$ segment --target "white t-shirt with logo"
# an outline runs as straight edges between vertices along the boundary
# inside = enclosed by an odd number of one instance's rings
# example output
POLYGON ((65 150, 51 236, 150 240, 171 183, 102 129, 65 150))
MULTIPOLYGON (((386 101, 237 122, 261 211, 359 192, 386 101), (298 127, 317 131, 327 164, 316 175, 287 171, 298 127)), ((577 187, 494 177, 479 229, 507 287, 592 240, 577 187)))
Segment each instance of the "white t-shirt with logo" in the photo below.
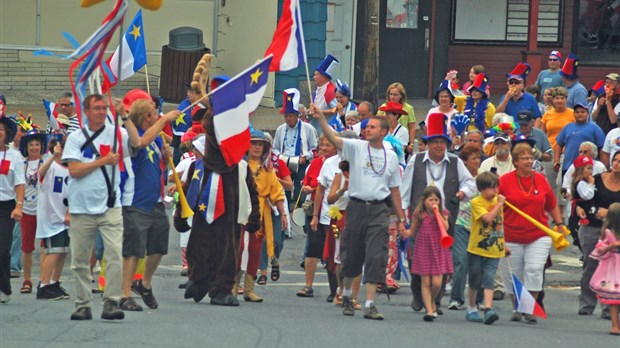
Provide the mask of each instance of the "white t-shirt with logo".
POLYGON ((37 215, 37 221, 36 238, 40 239, 51 237, 69 228, 64 222, 64 219, 68 209, 65 203, 68 196, 68 186, 69 172, 67 168, 59 164, 54 161, 39 184, 39 194, 36 207, 37 215))
POLYGON ((24 159, 23 162, 25 177, 25 190, 23 208, 23 212, 29 215, 33 215, 37 214, 37 199, 39 191, 39 185, 40 179, 38 174, 38 170, 45 160, 49 159, 49 155, 44 155, 41 159, 31 160, 24 159))
POLYGON ((0 151, 0 201, 8 201, 16 199, 15 186, 16 186, 25 184, 23 158, 21 153, 12 147, 7 145, 4 151, 0 151), (5 166, 8 171, 5 173, 1 173, 5 166))
POLYGON ((363 200, 381 200, 387 198, 390 194, 390 188, 399 187, 402 183, 397 155, 390 149, 383 145, 382 149, 377 149, 369 145, 368 141, 353 139, 343 139, 343 148, 340 154, 343 160, 348 160, 350 165, 349 192, 349 197, 352 197, 363 200))
POLYGON ((610 154, 609 159, 610 157, 610 163, 603 163, 607 166, 611 166, 611 161, 614 155, 620 148, 620 128, 615 128, 610 131, 606 136, 604 144, 602 150, 610 154))
MULTIPOLYGON (((339 165, 342 160, 338 154, 325 160, 319 175, 318 180, 321 186, 325 187, 325 195, 322 203, 320 220, 319 222, 324 225, 329 225, 331 219, 328 214, 330 205, 327 201, 327 198, 332 187, 335 176, 341 172, 339 165)), ((333 204, 341 210, 345 210, 348 203, 348 195, 343 195, 333 204)))

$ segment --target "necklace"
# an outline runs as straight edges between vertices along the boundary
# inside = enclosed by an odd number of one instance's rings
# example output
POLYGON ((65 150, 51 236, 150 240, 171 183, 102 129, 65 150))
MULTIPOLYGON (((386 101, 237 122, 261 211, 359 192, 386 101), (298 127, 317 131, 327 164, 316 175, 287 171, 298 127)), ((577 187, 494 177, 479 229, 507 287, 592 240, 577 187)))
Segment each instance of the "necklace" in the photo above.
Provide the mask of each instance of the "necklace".
POLYGON ((381 175, 385 172, 387 165, 387 158, 386 151, 384 146, 382 146, 384 163, 383 162, 383 167, 378 171, 375 169, 370 151, 370 145, 368 142, 367 149, 368 155, 370 163, 370 166, 373 172, 377 175, 381 175))
POLYGON ((517 179, 518 184, 522 192, 523 192, 526 197, 529 197, 531 194, 533 189, 534 196, 538 194, 538 190, 536 189, 534 189, 536 185, 534 177, 532 175, 532 182, 527 192, 522 185, 521 178, 518 173, 516 173, 517 179))
POLYGON ((446 161, 443 161, 442 165, 441 170, 438 176, 436 178, 435 176, 429 165, 426 166, 427 170, 431 177, 434 182, 436 182, 441 179, 444 175, 446 167, 446 161))
POLYGON ((26 169, 24 172, 24 176, 26 183, 34 187, 35 188, 37 188, 38 178, 38 172, 42 161, 40 158, 38 161, 36 169, 33 175, 29 177, 28 174, 30 171, 30 160, 26 159, 26 169))

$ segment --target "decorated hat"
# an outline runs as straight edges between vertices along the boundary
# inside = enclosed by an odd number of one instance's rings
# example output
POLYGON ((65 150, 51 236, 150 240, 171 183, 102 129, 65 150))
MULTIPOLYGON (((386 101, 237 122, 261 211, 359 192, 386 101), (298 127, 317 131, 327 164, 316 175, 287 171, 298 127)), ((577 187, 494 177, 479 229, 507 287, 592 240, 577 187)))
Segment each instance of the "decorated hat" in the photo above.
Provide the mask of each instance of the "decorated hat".
POLYGON ((35 140, 39 140, 41 143, 41 154, 46 153, 47 145, 47 134, 43 132, 40 132, 36 129, 32 129, 25 134, 20 140, 19 149, 23 157, 28 157, 27 145, 30 141, 35 140))
POLYGON ((407 111, 403 110, 402 105, 401 103, 388 101, 384 105, 379 108, 379 110, 388 113, 388 112, 393 114, 402 115, 408 115, 407 111))
POLYGON ((333 71, 335 68, 339 63, 339 62, 335 57, 330 54, 327 54, 327 55, 324 59, 315 69, 315 71, 317 71, 325 76, 329 79, 331 80, 333 71))
POLYGON ((6 138, 5 143, 7 144, 11 142, 15 138, 17 131, 17 126, 15 122, 4 114, 0 114, 0 123, 1 123, 5 124, 6 132, 6 138))
POLYGON ((136 100, 143 99, 151 100, 152 102, 152 97, 145 91, 141 89, 134 89, 127 92, 127 93, 123 99, 123 105, 125 109, 125 110, 129 111, 132 105, 136 100))
POLYGON ((583 155, 581 155, 577 157, 573 162, 574 167, 577 168, 583 167, 589 165, 593 165, 593 161, 590 157, 583 155))
POLYGON ((298 89, 294 88, 290 88, 283 91, 283 97, 282 108, 280 112, 282 114, 294 114, 299 115, 299 109, 300 93, 298 89))
POLYGON ((527 63, 519 62, 512 71, 508 74, 505 76, 509 79, 519 79, 525 81, 531 69, 530 65, 527 63))
POLYGON ((554 50, 549 54, 550 58, 551 56, 555 57, 561 61, 562 60, 562 56, 560 52, 556 50, 554 50))
POLYGON ((449 92, 451 98, 451 102, 454 102, 454 96, 452 92, 451 80, 443 80, 440 85, 438 89, 436 91, 434 96, 434 100, 438 103, 439 103, 439 96, 440 92, 444 91, 444 90, 449 92))
POLYGON ((427 135, 423 136, 423 140, 426 144, 430 140, 436 138, 441 138, 445 139, 449 143, 453 142, 449 136, 446 124, 447 116, 441 113, 433 113, 428 116, 427 128, 427 135))
POLYGON ((516 144, 521 143, 527 143, 533 148, 535 147, 536 143, 535 139, 528 138, 526 135, 522 134, 519 134, 515 136, 515 137, 512 141, 512 146, 514 147, 516 144))
POLYGON ((600 96, 604 94, 605 94, 605 80, 598 80, 593 86, 591 90, 591 91, 595 93, 596 96, 600 96))
POLYGON ((471 94, 472 89, 474 89, 482 93, 484 98, 488 98, 486 91, 488 84, 489 80, 485 73, 479 73, 476 77, 473 83, 469 86, 468 90, 471 94))
POLYGON ((579 64, 579 60, 578 56, 572 53, 570 53, 565 62, 560 72, 560 75, 570 80, 575 80, 578 78, 577 69, 579 64))
POLYGON ((212 92, 214 90, 222 84, 230 80, 230 77, 226 75, 217 75, 219 76, 215 76, 211 79, 210 88, 212 92))
POLYGON ((346 83, 341 81, 342 80, 337 79, 336 81, 337 91, 348 98, 352 97, 351 96, 350 88, 349 87, 346 83))

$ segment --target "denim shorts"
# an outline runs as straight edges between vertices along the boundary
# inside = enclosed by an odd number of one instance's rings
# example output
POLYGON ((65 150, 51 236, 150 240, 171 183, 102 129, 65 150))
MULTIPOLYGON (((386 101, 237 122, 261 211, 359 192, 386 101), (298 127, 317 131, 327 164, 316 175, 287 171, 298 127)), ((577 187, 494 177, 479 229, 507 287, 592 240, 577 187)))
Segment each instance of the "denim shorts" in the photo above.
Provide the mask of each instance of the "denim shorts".
POLYGON ((468 261, 469 287, 473 289, 494 289, 494 279, 499 263, 499 258, 489 258, 474 254, 468 252, 468 261))

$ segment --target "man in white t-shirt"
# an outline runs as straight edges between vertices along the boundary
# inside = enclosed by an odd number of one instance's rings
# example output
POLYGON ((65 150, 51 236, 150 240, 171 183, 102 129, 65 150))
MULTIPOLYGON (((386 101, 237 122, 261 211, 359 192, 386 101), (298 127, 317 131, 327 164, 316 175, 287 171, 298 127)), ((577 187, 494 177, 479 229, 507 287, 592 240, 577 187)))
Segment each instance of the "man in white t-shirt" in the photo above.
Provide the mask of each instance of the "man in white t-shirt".
MULTIPOLYGON (((108 105, 102 95, 94 94, 86 97, 83 102, 83 109, 88 121, 87 127, 69 134, 63 154, 62 161, 67 164, 70 176, 68 190, 69 211, 71 216, 71 236, 72 269, 76 278, 77 309, 71 316, 71 320, 92 320, 92 300, 89 261, 96 230, 99 229, 105 245, 104 256, 106 260, 106 288, 103 296, 104 306, 101 318, 109 320, 124 319, 124 312, 117 307, 121 296, 121 271, 123 226, 120 197, 120 172, 118 164, 121 159, 120 152, 125 158, 130 155, 128 148, 128 134, 123 128, 119 129, 118 141, 123 145, 114 152, 115 127, 106 123, 108 105)), ((116 109, 120 109, 122 105, 117 101, 116 109)))
POLYGON ((606 136, 603 147, 600 154, 600 160, 607 168, 611 168, 611 162, 610 160, 617 151, 620 150, 620 128, 615 128, 610 131, 606 136))
POLYGON ((364 318, 382 320, 383 316, 377 309, 374 303, 378 283, 384 283, 386 278, 385 267, 388 255, 389 227, 388 206, 393 204, 399 219, 398 228, 400 234, 405 232, 405 215, 401 208, 400 195, 401 176, 397 157, 395 153, 384 146, 383 141, 390 127, 384 118, 373 117, 368 122, 366 129, 366 140, 344 139, 333 133, 320 109, 313 104, 311 109, 326 137, 338 150, 343 160, 350 162, 349 196, 350 200, 346 210, 347 222, 341 245, 342 276, 344 285, 343 296, 343 315, 354 316, 354 308, 351 299, 353 278, 361 274, 363 266, 366 279, 366 301, 364 311, 364 318))

